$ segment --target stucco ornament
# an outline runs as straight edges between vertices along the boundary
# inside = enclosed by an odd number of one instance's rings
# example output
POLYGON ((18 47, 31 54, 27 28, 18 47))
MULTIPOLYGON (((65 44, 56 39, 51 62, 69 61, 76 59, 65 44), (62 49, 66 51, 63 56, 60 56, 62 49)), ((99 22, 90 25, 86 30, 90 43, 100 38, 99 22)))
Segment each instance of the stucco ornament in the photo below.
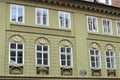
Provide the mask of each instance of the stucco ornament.
POLYGON ((18 36, 14 36, 13 39, 14 41, 19 42, 23 39, 22 38, 18 36))
POLYGON ((96 49, 97 48, 98 48, 97 44, 95 42, 92 47, 96 49))
POLYGON ((43 44, 47 43, 46 42, 44 38, 40 38, 42 39, 39 39, 39 43, 43 44))
POLYGON ((110 44, 109 46, 108 44, 107 49, 112 50, 112 46, 110 44))
POLYGON ((68 46, 69 44, 69 42, 67 41, 63 41, 63 45, 68 46))

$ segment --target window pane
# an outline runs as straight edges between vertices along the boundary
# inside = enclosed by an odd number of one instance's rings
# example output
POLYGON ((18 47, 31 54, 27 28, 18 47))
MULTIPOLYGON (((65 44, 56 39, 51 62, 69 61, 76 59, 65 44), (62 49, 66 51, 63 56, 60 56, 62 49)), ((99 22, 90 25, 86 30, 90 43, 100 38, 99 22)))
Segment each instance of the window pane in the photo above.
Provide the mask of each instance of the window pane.
POLYGON ((15 58, 16 54, 16 51, 10 51, 10 56, 14 56, 15 58))
POLYGON ((66 13, 65 16, 65 22, 66 26, 64 27, 68 28, 69 26, 69 20, 70 20, 69 16, 70 18, 69 13, 66 13))
POLYGON ((91 56, 91 61, 95 61, 95 57, 93 56, 91 56))
POLYGON ((12 21, 16 21, 16 16, 17 10, 16 6, 12 6, 12 14, 11 12, 12 16, 11 19, 12 17, 12 21))
POLYGON ((42 53, 37 52, 37 58, 42 58, 42 53))
POLYGON ((23 7, 19 6, 18 9, 18 22, 23 22, 23 7))
POLYGON ((70 61, 71 57, 70 55, 69 55, 67 55, 67 59, 69 59, 70 61))
POLYGON ((67 53, 71 53, 71 48, 67 48, 67 53))
POLYGON ((61 11, 59 16, 60 22, 60 27, 64 27, 64 20, 65 22, 64 17, 64 13, 62 12, 61 11))
POLYGON ((65 59, 65 55, 61 54, 61 59, 65 59))
POLYGON ((69 61, 67 61, 67 66, 71 66, 71 62, 69 61))
POLYGON ((61 47, 61 52, 65 52, 65 48, 63 47, 61 47))
POLYGON ((11 43, 10 46, 11 49, 16 49, 16 43, 11 43))
POLYGON ((37 24, 42 24, 42 20, 41 22, 42 18, 42 13, 40 9, 37 9, 37 13, 36 11, 37 15, 36 13, 37 19, 37 24))
POLYGON ((17 63, 23 63, 22 58, 18 58, 17 63))
POLYGON ((92 31, 92 18, 90 17, 88 17, 88 21, 89 31, 92 31))
POLYGON ((43 24, 46 25, 47 23, 47 10, 44 10, 43 8, 43 24))
POLYGON ((23 57, 23 52, 22 51, 18 51, 18 55, 17 56, 19 57, 23 57))
POLYGON ((66 62, 65 61, 61 61, 61 65, 66 65, 66 62))
POLYGON ((18 49, 23 49, 23 44, 18 44, 18 49))
POLYGON ((10 63, 15 63, 16 59, 17 58, 11 58, 10 61, 10 63))
POLYGON ((46 59, 45 58, 43 64, 46 65, 48 65, 48 60, 46 59))
POLYGON ((115 67, 115 63, 114 58, 111 58, 111 67, 114 68, 115 67))
POLYGON ((97 61, 96 63, 96 67, 100 67, 100 62, 97 61))
POLYGON ((95 50, 97 57, 99 55, 99 51, 97 50, 95 50))
POLYGON ((92 67, 95 67, 95 62, 92 62, 92 67))
POLYGON ((110 58, 106 58, 107 62, 110 62, 110 58))
POLYGON ((43 50, 45 51, 48 51, 48 46, 43 46, 43 50))
POLYGON ((44 58, 47 58, 48 60, 48 54, 46 53, 44 53, 44 58))
POLYGON ((42 59, 37 59, 37 64, 42 64, 42 59))
POLYGON ((37 45, 37 51, 42 51, 42 46, 41 45, 37 45))
POLYGON ((90 54, 93 55, 94 55, 94 50, 90 50, 90 54))
POLYGON ((109 53, 109 51, 106 51, 106 56, 110 56, 109 53))
POLYGON ((107 67, 110 68, 110 63, 107 63, 107 67))

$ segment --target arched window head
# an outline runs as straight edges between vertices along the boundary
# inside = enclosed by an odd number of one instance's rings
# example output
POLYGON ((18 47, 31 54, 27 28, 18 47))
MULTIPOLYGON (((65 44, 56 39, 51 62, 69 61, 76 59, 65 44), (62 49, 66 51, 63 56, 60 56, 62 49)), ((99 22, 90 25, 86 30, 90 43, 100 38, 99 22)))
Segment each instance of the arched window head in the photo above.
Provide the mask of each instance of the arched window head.
POLYGON ((116 63, 115 59, 116 61, 115 56, 114 47, 111 45, 106 45, 105 58, 106 56, 106 65, 107 69, 115 69, 116 67, 116 63))
POLYGON ((39 38, 41 39, 37 39, 36 44, 36 50, 35 48, 36 52, 36 65, 41 66, 49 66, 49 54, 50 56, 49 47, 49 41, 48 40, 44 38, 39 38))
POLYGON ((63 41, 61 41, 60 46, 60 63, 61 67, 72 67, 72 46, 70 42, 65 40, 63 41))
POLYGON ((12 36, 14 37, 10 38, 9 45, 9 63, 12 64, 23 64, 24 62, 24 41, 22 37, 18 36, 12 36))
POLYGON ((93 69, 100 69, 101 67, 101 59, 99 45, 96 43, 92 43, 90 46, 89 52, 90 62, 90 67, 93 69))

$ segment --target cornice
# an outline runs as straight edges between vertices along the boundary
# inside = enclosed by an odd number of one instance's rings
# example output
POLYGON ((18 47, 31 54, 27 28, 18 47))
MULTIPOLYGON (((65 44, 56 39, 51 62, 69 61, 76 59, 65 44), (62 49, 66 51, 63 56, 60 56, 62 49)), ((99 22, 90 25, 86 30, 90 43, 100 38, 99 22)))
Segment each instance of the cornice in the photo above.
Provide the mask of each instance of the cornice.
POLYGON ((91 11, 102 13, 104 13, 114 15, 120 15, 120 8, 106 5, 97 3, 83 1, 77 0, 34 0, 37 1, 50 4, 62 6, 73 8, 86 10, 91 11))

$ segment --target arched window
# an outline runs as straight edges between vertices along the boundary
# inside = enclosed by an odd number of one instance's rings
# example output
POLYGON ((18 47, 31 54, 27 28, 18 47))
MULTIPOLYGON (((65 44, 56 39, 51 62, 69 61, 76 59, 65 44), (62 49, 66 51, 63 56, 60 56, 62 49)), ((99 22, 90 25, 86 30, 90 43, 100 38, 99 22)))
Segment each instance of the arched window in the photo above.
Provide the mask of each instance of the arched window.
POLYGON ((50 55, 49 49, 49 45, 47 40, 43 38, 41 38, 37 40, 36 47, 36 64, 39 65, 44 66, 48 66, 49 64, 49 53, 50 55))
POLYGON ((22 38, 18 36, 14 36, 9 43, 9 63, 12 64, 23 64, 24 62, 24 43, 22 38))
POLYGON ((92 49, 91 47, 89 51, 90 59, 90 65, 92 69, 96 68, 94 69, 100 69, 101 67, 101 60, 100 51, 97 44, 95 43, 93 44, 92 45, 92 49))
POLYGON ((60 47, 60 63, 61 67, 72 67, 72 47, 71 47, 69 42, 67 41, 62 41, 61 43, 62 45, 60 47))
POLYGON ((106 65, 107 69, 115 69, 116 67, 115 54, 112 46, 110 44, 109 46, 108 44, 107 49, 105 52, 106 61, 106 65))

